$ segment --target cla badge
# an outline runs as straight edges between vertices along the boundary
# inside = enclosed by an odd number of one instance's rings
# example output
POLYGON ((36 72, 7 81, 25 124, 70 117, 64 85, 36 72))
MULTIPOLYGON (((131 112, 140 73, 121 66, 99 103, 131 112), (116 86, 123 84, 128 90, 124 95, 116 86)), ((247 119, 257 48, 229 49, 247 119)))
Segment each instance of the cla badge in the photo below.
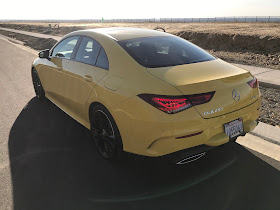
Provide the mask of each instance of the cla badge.
POLYGON ((213 114, 219 112, 223 110, 223 108, 219 108, 209 111, 204 112, 204 116, 205 115, 213 114))
POLYGON ((232 97, 236 102, 240 100, 240 95, 239 90, 238 92, 235 88, 232 92, 232 97))

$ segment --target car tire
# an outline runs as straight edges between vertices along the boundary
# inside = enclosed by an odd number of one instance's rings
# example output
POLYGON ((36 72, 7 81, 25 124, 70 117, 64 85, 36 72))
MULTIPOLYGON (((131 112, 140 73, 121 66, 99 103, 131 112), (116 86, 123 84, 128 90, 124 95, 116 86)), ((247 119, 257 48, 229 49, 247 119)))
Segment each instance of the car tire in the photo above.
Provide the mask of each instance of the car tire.
POLYGON ((35 93, 37 98, 41 100, 43 100, 45 97, 45 92, 42 85, 38 74, 35 68, 32 68, 32 80, 35 93))
POLYGON ((90 111, 90 120, 92 137, 95 143, 96 147, 97 150, 102 157, 107 160, 119 160, 123 159, 124 156, 123 147, 121 136, 117 126, 112 116, 109 112, 103 105, 99 104, 93 107, 90 111))

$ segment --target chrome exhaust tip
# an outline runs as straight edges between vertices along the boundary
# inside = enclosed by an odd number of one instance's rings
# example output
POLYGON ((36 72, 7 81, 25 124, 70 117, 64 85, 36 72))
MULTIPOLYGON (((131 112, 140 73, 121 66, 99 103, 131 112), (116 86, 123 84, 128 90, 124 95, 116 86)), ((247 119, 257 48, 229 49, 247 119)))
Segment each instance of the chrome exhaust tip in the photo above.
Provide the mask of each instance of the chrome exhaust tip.
POLYGON ((197 160, 204 156, 206 153, 207 152, 204 152, 197 154, 183 159, 179 161, 175 164, 180 165, 181 165, 189 163, 197 160))

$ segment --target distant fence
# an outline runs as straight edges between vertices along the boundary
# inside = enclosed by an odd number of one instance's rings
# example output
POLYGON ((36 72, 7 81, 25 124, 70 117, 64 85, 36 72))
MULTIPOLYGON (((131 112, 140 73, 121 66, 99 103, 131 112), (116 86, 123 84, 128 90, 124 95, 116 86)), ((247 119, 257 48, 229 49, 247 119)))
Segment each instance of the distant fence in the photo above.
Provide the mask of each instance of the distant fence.
POLYGON ((99 23, 103 22, 108 23, 137 23, 156 22, 161 23, 159 22, 168 23, 197 23, 201 22, 205 23, 210 22, 231 22, 244 23, 242 22, 249 23, 259 22, 262 23, 280 23, 280 16, 246 16, 242 17, 238 16, 239 17, 224 17, 202 18, 160 18, 138 19, 87 19, 65 20, 58 19, 30 20, 12 20, 4 19, 0 20, 0 22, 19 22, 17 23, 24 22, 39 22, 54 23, 52 22, 58 23, 69 22, 90 23, 99 23))

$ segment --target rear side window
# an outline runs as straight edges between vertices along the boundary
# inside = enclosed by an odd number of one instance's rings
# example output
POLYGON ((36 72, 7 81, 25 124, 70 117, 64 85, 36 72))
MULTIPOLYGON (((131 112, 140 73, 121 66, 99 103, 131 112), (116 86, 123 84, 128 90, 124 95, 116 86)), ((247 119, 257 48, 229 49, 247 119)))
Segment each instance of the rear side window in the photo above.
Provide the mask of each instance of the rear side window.
POLYGON ((94 40, 87 37, 83 37, 79 47, 76 55, 75 60, 88 64, 95 65, 97 58, 99 52, 101 47, 99 43, 94 40))
POLYGON ((97 58, 96 66, 103 68, 108 70, 109 69, 109 65, 107 56, 103 48, 102 47, 99 53, 98 60, 97 58))
POLYGON ((200 62, 214 60, 216 59, 211 55, 202 49, 191 43, 181 38, 173 36, 164 36, 162 37, 149 37, 133 39, 120 41, 118 42, 138 63, 145 67, 150 68, 164 67, 180 65, 200 62))
POLYGON ((57 57, 65 58, 70 59, 74 49, 76 45, 79 38, 79 36, 72 36, 74 37, 70 37, 63 40, 59 43, 56 46, 52 51, 52 56, 57 57))

